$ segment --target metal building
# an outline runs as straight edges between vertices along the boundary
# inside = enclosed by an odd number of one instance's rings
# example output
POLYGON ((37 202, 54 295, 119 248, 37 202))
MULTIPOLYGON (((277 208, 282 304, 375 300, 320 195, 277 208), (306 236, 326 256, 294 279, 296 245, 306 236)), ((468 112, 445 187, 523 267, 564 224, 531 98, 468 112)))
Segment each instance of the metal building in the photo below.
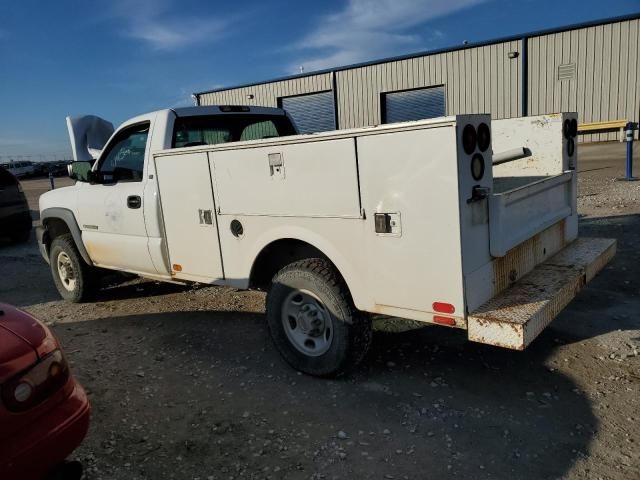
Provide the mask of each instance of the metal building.
MULTIPOLYGON (((290 112, 304 133, 463 113, 491 113, 495 119, 567 111, 577 111, 581 123, 619 120, 638 121, 640 117, 640 14, 626 16, 531 33, 458 47, 431 51, 287 77, 268 81, 193 94, 198 104, 239 104, 283 107, 290 112)), ((601 141, 618 139, 617 131, 581 135, 582 141, 601 141)))

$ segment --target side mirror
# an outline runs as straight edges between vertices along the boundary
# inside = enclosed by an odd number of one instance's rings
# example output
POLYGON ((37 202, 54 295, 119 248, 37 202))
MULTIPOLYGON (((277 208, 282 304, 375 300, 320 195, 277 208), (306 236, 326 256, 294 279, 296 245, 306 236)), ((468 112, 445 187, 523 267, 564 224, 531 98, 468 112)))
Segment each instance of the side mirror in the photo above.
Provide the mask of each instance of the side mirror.
POLYGON ((87 161, 77 161, 72 163, 67 166, 69 177, 74 180, 82 182, 90 182, 91 170, 93 162, 87 161))

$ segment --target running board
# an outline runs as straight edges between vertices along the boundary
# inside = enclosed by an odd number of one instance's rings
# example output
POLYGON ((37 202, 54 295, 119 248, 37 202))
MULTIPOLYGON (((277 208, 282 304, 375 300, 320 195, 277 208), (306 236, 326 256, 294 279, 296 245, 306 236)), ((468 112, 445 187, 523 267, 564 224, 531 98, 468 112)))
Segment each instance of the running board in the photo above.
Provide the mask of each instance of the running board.
POLYGON ((541 332, 571 301, 585 284, 589 282, 613 257, 616 251, 616 240, 599 238, 579 238, 545 262, 542 263, 514 284, 473 312, 468 317, 468 338, 473 341, 523 351, 541 332))

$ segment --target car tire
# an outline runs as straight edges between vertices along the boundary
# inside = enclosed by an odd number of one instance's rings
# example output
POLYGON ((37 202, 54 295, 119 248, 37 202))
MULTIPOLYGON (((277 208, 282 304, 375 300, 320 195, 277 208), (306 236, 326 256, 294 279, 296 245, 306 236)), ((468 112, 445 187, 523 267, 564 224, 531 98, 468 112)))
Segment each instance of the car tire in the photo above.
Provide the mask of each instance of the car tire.
POLYGON ((299 260, 284 267, 274 277, 267 296, 266 313, 269 330, 276 347, 283 357, 293 368, 310 375, 325 377, 343 375, 358 365, 366 354, 372 339, 371 319, 369 315, 356 309, 344 280, 329 261, 319 258, 299 260))
POLYGON ((64 300, 74 303, 80 303, 89 300, 97 289, 98 277, 94 268, 86 264, 78 251, 78 250, 70 233, 56 237, 53 241, 50 250, 50 263, 51 271, 56 288, 64 300))

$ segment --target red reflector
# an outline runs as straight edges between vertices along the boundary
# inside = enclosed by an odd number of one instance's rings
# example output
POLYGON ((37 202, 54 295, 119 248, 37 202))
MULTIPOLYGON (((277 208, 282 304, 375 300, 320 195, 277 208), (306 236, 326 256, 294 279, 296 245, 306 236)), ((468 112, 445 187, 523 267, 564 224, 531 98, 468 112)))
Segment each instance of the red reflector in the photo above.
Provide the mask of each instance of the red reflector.
POLYGON ((455 308, 452 304, 441 302, 434 302, 432 305, 434 311, 441 313, 452 314, 455 312, 455 308))
POLYGON ((446 325, 454 326, 455 324, 455 319, 453 318, 441 316, 433 316, 433 321, 436 323, 446 325))

